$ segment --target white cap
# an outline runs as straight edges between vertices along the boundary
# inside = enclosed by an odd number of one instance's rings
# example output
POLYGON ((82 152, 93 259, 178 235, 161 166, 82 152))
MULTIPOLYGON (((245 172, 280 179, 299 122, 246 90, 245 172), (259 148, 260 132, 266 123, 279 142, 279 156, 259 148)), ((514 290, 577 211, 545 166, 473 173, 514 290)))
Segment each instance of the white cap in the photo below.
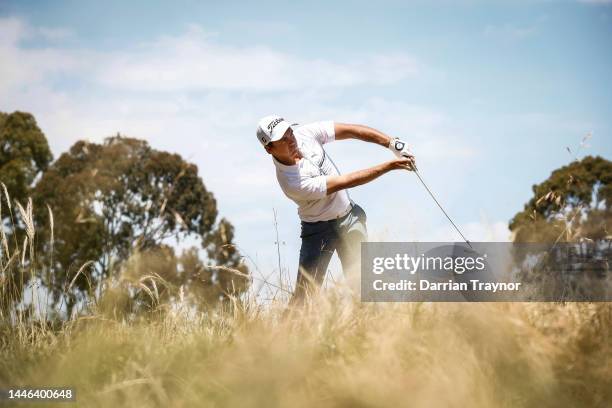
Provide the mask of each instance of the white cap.
POLYGON ((279 140, 283 137, 287 129, 291 127, 290 123, 283 118, 277 115, 270 115, 260 119, 257 130, 257 137, 264 147, 271 142, 279 140))

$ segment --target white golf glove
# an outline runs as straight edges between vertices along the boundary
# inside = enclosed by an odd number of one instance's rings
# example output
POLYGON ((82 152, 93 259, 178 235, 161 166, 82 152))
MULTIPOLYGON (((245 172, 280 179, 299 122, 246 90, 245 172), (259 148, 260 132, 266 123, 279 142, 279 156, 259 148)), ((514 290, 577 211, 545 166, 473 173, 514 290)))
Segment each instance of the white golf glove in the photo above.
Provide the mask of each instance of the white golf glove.
POLYGON ((413 154, 409 149, 407 144, 398 138, 393 138, 390 142, 388 148, 394 153, 397 158, 401 158, 403 157, 407 158, 412 161, 414 168, 416 169, 415 159, 413 154))

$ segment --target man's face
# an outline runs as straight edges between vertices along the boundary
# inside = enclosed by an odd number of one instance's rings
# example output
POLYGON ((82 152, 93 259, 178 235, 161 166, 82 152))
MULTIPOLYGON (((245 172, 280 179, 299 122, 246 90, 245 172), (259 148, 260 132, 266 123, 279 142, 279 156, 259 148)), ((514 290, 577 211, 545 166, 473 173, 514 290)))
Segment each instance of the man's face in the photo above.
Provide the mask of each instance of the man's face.
POLYGON ((265 147, 266 151, 276 157, 287 158, 291 157, 295 157, 298 153, 297 142, 291 128, 288 128, 282 138, 276 141, 268 143, 265 147))

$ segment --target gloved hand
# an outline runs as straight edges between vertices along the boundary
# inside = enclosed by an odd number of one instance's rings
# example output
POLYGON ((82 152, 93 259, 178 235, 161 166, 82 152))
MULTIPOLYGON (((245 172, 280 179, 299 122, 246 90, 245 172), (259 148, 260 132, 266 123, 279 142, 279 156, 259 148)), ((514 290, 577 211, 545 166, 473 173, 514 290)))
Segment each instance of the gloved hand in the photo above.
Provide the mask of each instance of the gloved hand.
POLYGON ((411 161, 414 168, 416 171, 416 163, 414 155, 410 151, 407 144, 398 138, 393 138, 390 142, 388 148, 394 153, 397 158, 405 157, 411 161))

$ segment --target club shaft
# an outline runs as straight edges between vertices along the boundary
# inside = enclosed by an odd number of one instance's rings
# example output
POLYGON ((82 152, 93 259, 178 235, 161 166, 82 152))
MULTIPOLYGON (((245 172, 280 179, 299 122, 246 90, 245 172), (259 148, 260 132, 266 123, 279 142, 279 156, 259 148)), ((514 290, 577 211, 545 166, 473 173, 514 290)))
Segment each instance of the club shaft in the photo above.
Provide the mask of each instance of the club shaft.
POLYGON ((414 173, 415 173, 422 184, 434 201, 455 229, 467 244, 473 249, 470 243, 450 217, 438 201, 432 192, 422 178, 419 173, 416 169, 413 169, 414 173))

